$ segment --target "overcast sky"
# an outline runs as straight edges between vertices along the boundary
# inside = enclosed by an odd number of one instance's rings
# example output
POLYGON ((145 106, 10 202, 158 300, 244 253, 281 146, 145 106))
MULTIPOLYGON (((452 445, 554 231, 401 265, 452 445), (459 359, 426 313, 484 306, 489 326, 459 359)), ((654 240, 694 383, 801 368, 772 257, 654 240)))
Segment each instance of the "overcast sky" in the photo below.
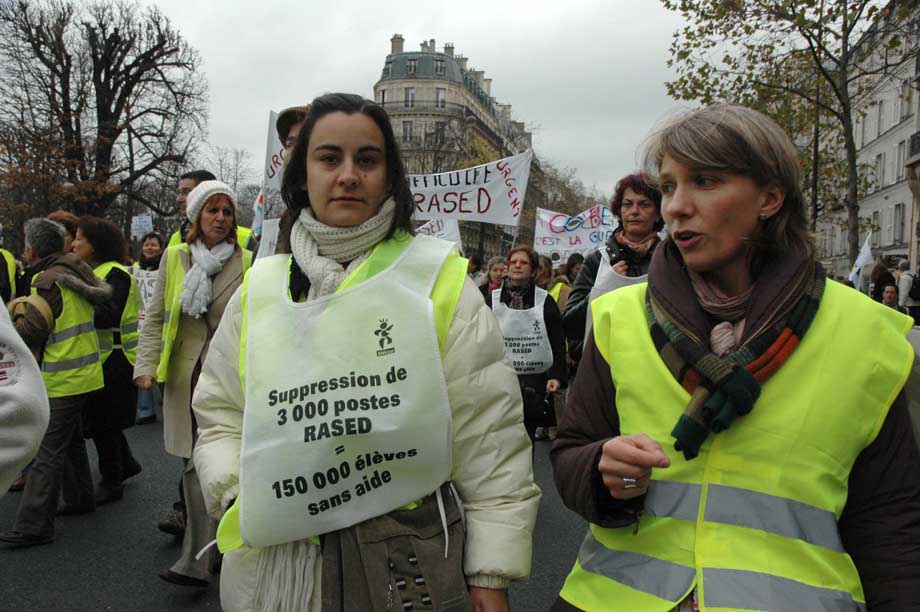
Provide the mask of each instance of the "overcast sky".
POLYGON ((454 42, 456 53, 469 57, 469 65, 493 77, 492 92, 499 102, 513 104, 513 116, 533 129, 536 154, 559 166, 575 168, 581 181, 610 194, 616 180, 636 167, 636 149, 655 122, 673 109, 688 105, 669 99, 663 84, 670 77, 666 64, 671 36, 681 23, 680 16, 666 12, 657 0, 576 0, 549 4, 504 0, 454 2, 278 1, 157 0, 157 4, 201 55, 211 97, 209 127, 211 144, 251 150, 255 167, 264 155, 268 111, 306 102, 323 92, 344 91, 371 97, 395 32, 404 35, 406 51, 418 50, 420 41, 435 38, 439 51, 445 42, 454 42))

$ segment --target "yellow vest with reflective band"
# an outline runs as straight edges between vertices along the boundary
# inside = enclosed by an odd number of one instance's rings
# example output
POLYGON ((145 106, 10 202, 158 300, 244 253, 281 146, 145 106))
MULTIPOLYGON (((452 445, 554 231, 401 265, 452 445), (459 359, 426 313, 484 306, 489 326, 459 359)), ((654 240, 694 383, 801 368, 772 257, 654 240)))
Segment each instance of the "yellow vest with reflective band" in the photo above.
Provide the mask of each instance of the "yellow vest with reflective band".
MULTIPOLYGON (((176 246, 167 247, 167 269, 162 330, 162 349, 156 375, 158 382, 164 382, 168 379, 169 363, 172 350, 175 342, 182 313, 179 301, 183 290, 183 282, 187 271, 182 263, 180 253, 190 254, 189 244, 181 243, 176 246)), ((242 268, 244 275, 251 265, 253 256, 252 252, 246 249, 242 249, 242 268)))
MULTIPOLYGON (((239 244, 241 248, 246 249, 249 243, 252 232, 250 228, 239 226, 237 228, 237 244, 239 244)), ((167 247, 177 246, 183 244, 179 231, 175 231, 171 236, 167 247)))
POLYGON ((646 284, 625 287, 597 299, 592 305, 594 337, 599 350, 610 367, 616 391, 616 404, 622 435, 644 433, 661 443, 672 465, 654 471, 639 524, 613 530, 591 524, 577 561, 562 590, 561 597, 579 609, 589 611, 668 612, 696 588, 701 610, 848 611, 866 610, 865 597, 855 565, 843 547, 836 525, 847 501, 849 473, 858 455, 877 435, 910 370, 914 353, 905 336, 913 320, 840 284, 828 281, 816 316, 801 343, 780 370, 766 382, 752 412, 735 420, 729 429, 706 439, 697 458, 687 462, 669 434, 691 398, 663 363, 651 338, 645 312, 646 284))
MULTIPOLYGON (((448 332, 467 274, 468 260, 452 253, 445 261, 430 295, 433 302, 436 332, 442 357, 448 332)), ((336 291, 341 291, 365 281, 388 268, 410 244, 412 236, 400 230, 389 240, 378 243, 368 258, 345 279, 336 291)), ((219 523, 217 534, 217 542, 220 552, 225 553, 243 546, 243 541, 239 527, 238 498, 226 512, 219 523)), ((248 274, 243 281, 241 295, 242 314, 240 340, 239 365, 241 389, 245 389, 245 361, 248 320, 247 308, 249 279, 248 274)), ((404 508, 412 509, 418 506, 418 502, 412 502, 404 508)), ((317 544, 319 538, 310 538, 317 544)))
MULTIPOLYGON (((56 282, 60 291, 62 300, 62 312, 55 320, 53 327, 44 347, 41 370, 47 393, 49 398, 65 397, 91 392, 103 387, 104 383, 99 351, 99 344, 94 325, 94 309, 88 300, 76 292, 56 282)), ((33 284, 30 292, 37 295, 37 290, 33 284)), ((42 274, 38 273, 32 283, 42 274)))
POLYGON ((8 279, 11 289, 11 298, 16 297, 16 272, 17 270, 15 257, 7 250, 0 248, 0 254, 6 266, 8 275, 8 279))
POLYGON ((138 315, 141 305, 137 282, 133 275, 122 265, 114 261, 109 261, 98 266, 93 270, 96 276, 104 280, 113 268, 117 268, 128 276, 130 283, 129 295, 121 315, 119 328, 96 330, 99 341, 99 346, 101 361, 105 363, 115 348, 121 349, 125 356, 133 366, 136 362, 137 347, 140 334, 139 330, 138 315), (119 341, 115 343, 115 332, 119 333, 119 341))

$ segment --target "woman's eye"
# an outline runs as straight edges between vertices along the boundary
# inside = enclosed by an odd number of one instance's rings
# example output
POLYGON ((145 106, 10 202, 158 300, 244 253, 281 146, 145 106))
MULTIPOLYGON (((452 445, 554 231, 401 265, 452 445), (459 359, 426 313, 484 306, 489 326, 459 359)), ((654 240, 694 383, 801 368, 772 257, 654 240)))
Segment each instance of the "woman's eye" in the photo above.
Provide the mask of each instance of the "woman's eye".
POLYGON ((358 163, 361 165, 369 166, 377 163, 377 159, 373 157, 364 157, 358 159, 358 163))
POLYGON ((333 155, 325 155, 319 158, 324 163, 328 163, 332 164, 337 162, 337 157, 333 155))
POLYGON ((674 187, 672 183, 662 183, 660 186, 660 190, 663 194, 672 192, 674 187))
POLYGON ((699 176, 695 178, 696 184, 700 186, 709 186, 715 183, 715 178, 708 176, 699 176))

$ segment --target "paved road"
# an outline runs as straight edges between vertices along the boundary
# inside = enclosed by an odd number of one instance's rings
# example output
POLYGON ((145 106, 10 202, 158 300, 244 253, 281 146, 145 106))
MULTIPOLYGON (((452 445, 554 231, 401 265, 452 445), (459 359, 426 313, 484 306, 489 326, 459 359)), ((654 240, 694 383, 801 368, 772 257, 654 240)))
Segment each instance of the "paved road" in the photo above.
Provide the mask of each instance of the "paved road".
MULTIPOLYGON (((91 515, 57 518, 57 540, 51 545, 18 550, 0 549, 0 612, 88 612, 105 611, 127 612, 220 611, 217 580, 206 590, 185 589, 165 583, 156 576, 159 571, 170 566, 179 554, 179 542, 155 528, 158 516, 176 497, 181 461, 165 454, 162 448, 162 431, 159 424, 133 427, 125 433, 145 471, 127 484, 124 500, 100 508, 91 515)), ((536 478, 544 493, 535 535, 535 554, 532 577, 528 582, 513 587, 511 597, 514 612, 538 612, 546 610, 557 594, 575 558, 584 530, 584 522, 563 507, 552 485, 547 443, 537 443, 536 478)), ((20 494, 12 493, 0 498, 0 530, 11 528, 20 494)), ((95 461, 95 451, 90 442, 90 460, 95 461)))

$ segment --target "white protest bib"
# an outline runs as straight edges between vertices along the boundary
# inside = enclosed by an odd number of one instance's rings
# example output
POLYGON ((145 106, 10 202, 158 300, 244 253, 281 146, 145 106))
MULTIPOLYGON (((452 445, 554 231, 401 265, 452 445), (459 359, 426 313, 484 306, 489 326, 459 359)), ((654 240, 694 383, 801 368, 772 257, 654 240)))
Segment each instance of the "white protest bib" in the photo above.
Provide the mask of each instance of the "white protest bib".
POLYGON ((546 372, 553 365, 553 356, 543 315, 547 291, 535 286, 534 307, 524 310, 510 309, 500 301, 501 289, 495 289, 492 293, 492 309, 501 329, 506 353, 509 357, 517 374, 536 374, 546 372))
POLYGON ((648 278, 648 274, 635 277, 623 276, 614 271, 611 265, 608 253, 605 247, 598 248, 601 258, 593 287, 590 292, 586 318, 585 341, 589 337, 592 327, 591 303, 597 298, 618 288, 646 282, 648 278))
POLYGON ((451 415, 430 295, 444 261, 455 245, 425 236, 417 236, 390 267, 358 285, 313 301, 294 303, 288 293, 291 258, 278 255, 257 261, 248 279, 245 387, 246 399, 242 438, 240 486, 240 531, 248 546, 275 545, 341 529, 388 512, 431 493, 449 479, 451 470, 451 415))

